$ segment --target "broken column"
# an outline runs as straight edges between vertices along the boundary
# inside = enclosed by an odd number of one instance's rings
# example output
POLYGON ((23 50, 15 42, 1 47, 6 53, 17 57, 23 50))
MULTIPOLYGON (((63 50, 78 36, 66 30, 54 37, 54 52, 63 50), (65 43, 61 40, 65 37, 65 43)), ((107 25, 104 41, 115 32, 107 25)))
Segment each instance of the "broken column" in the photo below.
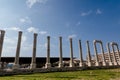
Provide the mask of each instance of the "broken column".
POLYGON ((19 31, 18 38, 17 48, 16 51, 16 55, 13 67, 13 69, 19 69, 19 59, 20 51, 21 43, 22 35, 22 31, 19 31))
POLYGON ((5 32, 4 30, 0 30, 1 34, 0 35, 0 69, 2 67, 1 56, 2 54, 3 44, 5 32))
POLYGON ((37 41, 37 33, 34 33, 34 37, 33 46, 33 50, 32 59, 30 67, 31 69, 35 69, 36 67, 36 47, 37 43, 36 45, 37 41))
POLYGON ((90 68, 92 66, 91 57, 90 50, 89 41, 86 42, 87 49, 87 53, 88 65, 90 68))
POLYGON ((46 61, 45 68, 50 68, 51 67, 50 58, 50 36, 48 36, 47 39, 47 56, 46 61))
POLYGON ((79 40, 79 49, 80 57, 80 61, 79 66, 82 67, 84 66, 83 58, 82 53, 82 49, 81 40, 79 40))
POLYGON ((59 37, 59 46, 60 52, 59 63, 59 67, 63 67, 63 63, 62 54, 62 37, 59 37))
POLYGON ((70 38, 70 63, 69 67, 74 67, 73 56, 73 47, 72 42, 72 38, 70 38))
POLYGON ((109 60, 109 66, 110 66, 114 65, 112 63, 110 52, 110 47, 108 42, 106 48, 107 46, 107 48, 109 60))

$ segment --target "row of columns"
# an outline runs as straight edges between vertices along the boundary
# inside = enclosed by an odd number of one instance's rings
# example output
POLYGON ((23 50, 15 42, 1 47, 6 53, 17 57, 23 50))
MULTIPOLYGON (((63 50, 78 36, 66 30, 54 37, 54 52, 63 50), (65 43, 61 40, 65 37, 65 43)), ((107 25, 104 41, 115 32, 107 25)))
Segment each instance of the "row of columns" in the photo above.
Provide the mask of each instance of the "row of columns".
MULTIPOLYGON (((112 60, 110 56, 110 49, 109 42, 107 45, 108 54, 109 58, 109 64, 110 66, 115 65, 120 65, 120 56, 119 51, 118 44, 114 42, 112 42, 111 45, 112 46, 113 56, 114 62, 112 62, 112 60), (116 54, 115 51, 114 47, 116 46, 117 51, 119 59, 119 62, 117 62, 115 55, 116 54)), ((102 41, 100 40, 94 40, 93 42, 94 46, 95 58, 96 62, 95 60, 95 66, 100 66, 98 56, 97 48, 96 44, 99 43, 100 45, 103 61, 101 62, 103 62, 103 66, 107 66, 104 54, 104 50, 102 41)), ((16 53, 15 61, 14 62, 13 69, 18 69, 19 67, 19 59, 20 51, 22 36, 22 31, 19 31, 18 38, 16 53)), ((36 53, 37 39, 37 35, 39 34, 35 33, 34 33, 33 48, 32 58, 30 66, 31 69, 35 69, 36 67, 36 53)), ((47 54, 45 68, 49 68, 51 67, 50 58, 50 36, 47 36, 47 54)), ((59 51, 60 49, 59 53, 60 51, 59 63, 59 67, 63 67, 62 52, 62 37, 59 37, 59 51)), ((79 46, 80 60, 79 66, 82 67, 84 67, 84 62, 83 57, 81 40, 78 41, 79 46)), ((72 38, 68 39, 70 40, 70 65, 68 66, 73 67, 74 67, 73 56, 73 49, 72 38)), ((89 41, 86 42, 87 50, 87 55, 88 59, 87 62, 89 67, 92 66, 92 63, 90 51, 89 41)), ((1 31, 0 40, 0 63, 1 61, 1 56, 3 43, 5 32, 6 31, 1 30, 0 33, 1 31)))

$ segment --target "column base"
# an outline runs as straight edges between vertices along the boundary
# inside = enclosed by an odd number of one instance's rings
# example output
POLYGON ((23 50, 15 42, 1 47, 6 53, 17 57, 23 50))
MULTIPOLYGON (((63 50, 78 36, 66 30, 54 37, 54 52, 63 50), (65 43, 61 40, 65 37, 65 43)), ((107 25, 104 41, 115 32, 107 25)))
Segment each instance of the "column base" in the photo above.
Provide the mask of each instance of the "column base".
POLYGON ((120 61, 119 59, 118 65, 120 65, 120 61))
POLYGON ((92 63, 90 62, 88 62, 88 66, 91 67, 92 65, 92 63))
POLYGON ((118 63, 116 62, 114 62, 114 65, 118 65, 118 63))
POLYGON ((13 69, 19 69, 20 67, 20 65, 18 64, 13 64, 13 69))
POLYGON ((51 67, 51 63, 46 63, 45 66, 45 68, 50 68, 51 67))
POLYGON ((58 65, 59 68, 63 67, 63 63, 59 63, 59 67, 58 65))
POLYGON ((113 66, 113 63, 111 62, 109 62, 109 66, 113 66))
POLYGON ((69 67, 74 67, 74 63, 70 63, 69 67))
POLYGON ((30 69, 35 69, 36 68, 36 64, 35 63, 31 63, 30 65, 30 69))
POLYGON ((104 63, 101 65, 106 66, 106 62, 102 62, 104 63))
POLYGON ((80 62, 79 65, 80 67, 84 67, 84 63, 82 62, 80 62))
POLYGON ((100 66, 99 62, 96 62, 95 66, 100 66))

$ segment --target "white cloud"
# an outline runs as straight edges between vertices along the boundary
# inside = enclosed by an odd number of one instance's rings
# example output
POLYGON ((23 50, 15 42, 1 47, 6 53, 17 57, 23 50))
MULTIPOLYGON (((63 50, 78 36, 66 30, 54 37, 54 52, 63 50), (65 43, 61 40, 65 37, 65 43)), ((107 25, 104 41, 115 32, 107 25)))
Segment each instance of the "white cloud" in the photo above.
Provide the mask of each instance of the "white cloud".
POLYGON ((40 4, 44 4, 48 1, 46 0, 27 0, 26 3, 29 8, 31 8, 34 4, 39 3, 40 4))
POLYGON ((40 30, 34 27, 29 27, 27 30, 29 32, 36 33, 40 32, 38 31, 40 30))
POLYGON ((22 17, 19 21, 22 23, 32 23, 31 19, 28 17, 24 17, 23 19, 22 17))
POLYGON ((5 38, 4 42, 8 44, 14 45, 17 40, 17 38, 13 38, 5 37, 5 38))
POLYGON ((82 23, 80 21, 76 23, 76 26, 78 26, 82 23))
POLYGON ((39 32, 42 36, 43 35, 47 34, 47 31, 41 31, 39 32))
POLYGON ((93 12, 91 10, 87 12, 83 12, 82 11, 81 16, 86 16, 91 14, 93 12))
POLYGON ((12 27, 8 28, 4 28, 4 30, 8 30, 15 31, 20 31, 22 30, 18 27, 12 27))
POLYGON ((68 38, 74 38, 78 36, 75 34, 71 34, 73 35, 69 35, 68 38))
POLYGON ((97 9, 96 14, 102 14, 102 11, 99 9, 97 9))
POLYGON ((22 37, 22 41, 23 43, 27 41, 27 38, 24 34, 22 37))

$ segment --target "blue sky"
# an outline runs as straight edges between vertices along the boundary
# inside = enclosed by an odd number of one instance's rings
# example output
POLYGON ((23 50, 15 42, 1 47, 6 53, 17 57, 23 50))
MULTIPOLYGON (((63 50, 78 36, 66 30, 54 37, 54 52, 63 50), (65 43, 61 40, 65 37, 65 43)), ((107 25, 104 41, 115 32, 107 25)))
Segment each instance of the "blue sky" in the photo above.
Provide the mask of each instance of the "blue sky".
POLYGON ((120 21, 120 1, 118 0, 10 0, 12 1, 4 0, 0 0, 0 29, 6 30, 5 38, 3 48, 3 52, 2 56, 15 56, 18 35, 18 31, 23 31, 22 42, 20 56, 32 56, 33 35, 34 32, 38 33, 37 48, 37 56, 44 57, 46 56, 46 36, 50 35, 51 37, 51 56, 54 57, 58 57, 59 55, 58 39, 60 35, 61 36, 63 37, 63 56, 65 57, 69 57, 70 53, 69 42, 69 38, 71 37, 73 38, 74 56, 75 57, 79 57, 78 40, 81 39, 82 41, 83 51, 84 57, 86 54, 86 40, 90 41, 91 50, 91 54, 94 54, 93 47, 93 41, 94 39, 103 41, 104 48, 106 53, 106 43, 114 41, 115 42, 120 43, 119 39, 120 21))

